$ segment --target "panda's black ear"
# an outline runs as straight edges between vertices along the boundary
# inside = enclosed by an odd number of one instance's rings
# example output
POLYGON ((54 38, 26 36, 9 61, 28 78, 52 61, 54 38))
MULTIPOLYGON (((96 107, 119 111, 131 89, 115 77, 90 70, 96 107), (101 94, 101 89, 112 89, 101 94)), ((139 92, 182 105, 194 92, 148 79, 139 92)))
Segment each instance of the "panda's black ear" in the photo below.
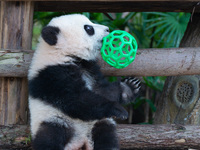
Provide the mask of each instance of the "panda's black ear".
POLYGON ((44 41, 50 45, 56 45, 57 41, 57 35, 59 34, 60 30, 58 27, 51 26, 47 26, 43 28, 41 33, 42 39, 43 37, 44 41))

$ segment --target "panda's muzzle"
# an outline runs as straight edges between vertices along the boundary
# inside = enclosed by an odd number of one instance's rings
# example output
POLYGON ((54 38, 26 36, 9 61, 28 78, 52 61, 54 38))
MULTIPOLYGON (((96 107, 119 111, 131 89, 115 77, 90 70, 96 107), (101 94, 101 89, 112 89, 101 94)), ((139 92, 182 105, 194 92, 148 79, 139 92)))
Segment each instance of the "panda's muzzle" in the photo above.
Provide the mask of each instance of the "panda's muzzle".
POLYGON ((109 34, 109 28, 107 28, 106 27, 105 32, 108 32, 109 34))

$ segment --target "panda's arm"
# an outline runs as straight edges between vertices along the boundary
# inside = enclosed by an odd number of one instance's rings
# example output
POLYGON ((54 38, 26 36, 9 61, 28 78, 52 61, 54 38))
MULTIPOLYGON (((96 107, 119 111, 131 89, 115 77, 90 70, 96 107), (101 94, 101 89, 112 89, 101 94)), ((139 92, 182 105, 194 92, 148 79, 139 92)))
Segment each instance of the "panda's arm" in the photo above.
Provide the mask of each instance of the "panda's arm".
POLYGON ((97 84, 97 86, 96 86, 98 90, 96 90, 98 94, 102 95, 112 101, 117 101, 122 104, 126 104, 135 100, 139 94, 140 84, 140 80, 139 80, 135 78, 129 77, 130 78, 126 78, 120 81, 118 81, 111 83, 105 81, 103 84, 103 82, 99 82, 102 84, 97 84))
POLYGON ((125 104, 135 100, 138 95, 140 87, 140 80, 139 80, 135 78, 126 78, 120 81, 118 81, 111 83, 106 80, 100 70, 100 66, 98 65, 96 61, 92 60, 88 61, 89 60, 84 60, 76 57, 76 63, 79 67, 80 66, 90 74, 94 79, 95 80, 94 85, 94 92, 102 96, 111 101, 115 101, 120 103, 125 104))
POLYGON ((88 121, 89 120, 103 119, 104 118, 115 117, 119 119, 125 119, 128 117, 128 113, 126 111, 119 103, 110 101, 101 96, 98 95, 86 89, 81 93, 79 98, 73 101, 72 99, 71 104, 67 103, 65 104, 69 106, 68 107, 66 110, 64 109, 66 108, 62 109, 66 111, 67 114, 74 118, 78 118, 82 120, 88 121))
POLYGON ((114 82, 112 83, 108 82, 103 75, 100 70, 100 66, 94 61, 89 61, 83 60, 81 61, 80 62, 81 66, 89 73, 91 74, 95 81, 94 84, 94 91, 98 94, 110 100, 111 101, 116 101, 120 103, 125 104, 134 101, 139 94, 140 84, 140 80, 131 77, 123 79, 124 80, 114 82))
POLYGON ((78 118, 79 119, 88 121, 89 120, 93 120, 100 119, 108 117, 116 117, 121 119, 125 119, 128 115, 126 111, 119 103, 111 101, 91 91, 85 87, 85 84, 82 79, 80 69, 72 65, 65 66, 63 65, 59 65, 55 66, 50 66, 43 70, 41 70, 37 76, 29 81, 29 93, 32 98, 38 99, 42 101, 55 107, 60 110, 64 113, 74 118, 78 118))

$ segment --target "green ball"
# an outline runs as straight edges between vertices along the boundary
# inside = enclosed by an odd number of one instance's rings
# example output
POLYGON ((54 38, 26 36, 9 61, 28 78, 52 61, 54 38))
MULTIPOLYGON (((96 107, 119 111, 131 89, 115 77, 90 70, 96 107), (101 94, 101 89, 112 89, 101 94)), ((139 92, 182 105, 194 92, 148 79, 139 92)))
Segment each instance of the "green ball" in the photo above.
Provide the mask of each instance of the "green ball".
POLYGON ((134 61, 136 54, 138 46, 136 41, 134 37, 132 35, 125 31, 119 30, 115 30, 105 37, 103 39, 103 44, 101 49, 101 53, 103 60, 107 62, 110 65, 118 69, 121 69, 126 67, 131 63, 134 61))

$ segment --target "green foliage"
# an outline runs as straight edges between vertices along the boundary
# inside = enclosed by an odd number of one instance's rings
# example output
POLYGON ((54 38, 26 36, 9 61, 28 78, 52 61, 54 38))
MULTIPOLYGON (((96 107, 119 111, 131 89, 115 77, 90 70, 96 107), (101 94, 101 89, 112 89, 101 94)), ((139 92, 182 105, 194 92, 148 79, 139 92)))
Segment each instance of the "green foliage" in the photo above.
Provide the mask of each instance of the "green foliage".
POLYGON ((163 90, 164 85, 166 77, 162 76, 157 76, 155 77, 143 77, 144 81, 145 84, 149 87, 154 90, 161 91, 163 90))
POLYGON ((131 12, 127 13, 122 13, 108 14, 114 18, 114 20, 112 21, 102 13, 85 13, 86 16, 90 18, 93 22, 103 24, 109 27, 111 31, 118 29, 123 30, 125 30, 131 33, 136 39, 138 43, 140 48, 159 47, 159 48, 166 47, 178 47, 181 39, 184 33, 187 26, 188 20, 189 22, 190 14, 188 13, 175 13, 169 12, 165 13, 161 12, 150 12, 142 13, 131 12))
POLYGON ((114 82, 117 81, 117 77, 111 76, 109 77, 108 78, 109 83, 110 82, 114 82))
POLYGON ((25 138, 25 143, 26 145, 31 143, 31 134, 29 134, 29 136, 25 138))
POLYGON ((149 41, 148 38, 149 37, 145 35, 145 29, 143 23, 144 23, 142 17, 143 17, 142 13, 130 12, 128 13, 111 13, 107 14, 109 15, 115 20, 111 20, 106 16, 102 13, 84 13, 87 17, 95 23, 97 23, 105 25, 109 27, 110 29, 110 31, 117 30, 125 30, 132 34, 135 37, 140 48, 144 48, 149 46, 148 45, 147 41, 149 41))
POLYGON ((50 20, 54 17, 61 16, 59 15, 64 15, 64 13, 56 12, 34 12, 34 22, 38 22, 43 26, 47 25, 50 20))
MULTIPOLYGON (((103 24, 110 27, 110 32, 117 29, 129 31, 136 39, 138 43, 139 48, 160 47, 158 48, 167 47, 176 47, 178 46, 186 28, 190 15, 189 13, 175 13, 149 12, 143 13, 139 12, 119 13, 109 13, 109 15, 115 20, 111 20, 106 16, 102 13, 90 13, 86 12, 82 13, 95 23, 103 24)), ((64 15, 64 13, 56 12, 34 12, 34 21, 33 44, 33 48, 34 50, 42 27, 46 25, 52 18, 57 16, 64 15)))
POLYGON ((154 32, 150 35, 150 39, 154 37, 155 41, 154 40, 155 47, 178 47, 183 36, 189 20, 190 16, 190 14, 188 13, 178 13, 170 12, 166 13, 160 12, 148 12, 150 13, 145 13, 149 16, 143 21, 146 22, 147 27, 146 30, 154 30, 154 32))
POLYGON ((32 45, 32 49, 35 50, 36 48, 36 44, 37 46, 38 41, 42 28, 43 27, 41 23, 37 22, 35 22, 34 25, 33 32, 32 45))
POLYGON ((151 99, 147 99, 143 97, 138 97, 140 98, 137 98, 133 105, 133 108, 136 109, 142 105, 142 104, 147 103, 148 103, 150 108, 152 112, 155 112, 156 110, 156 108, 152 100, 151 99))

